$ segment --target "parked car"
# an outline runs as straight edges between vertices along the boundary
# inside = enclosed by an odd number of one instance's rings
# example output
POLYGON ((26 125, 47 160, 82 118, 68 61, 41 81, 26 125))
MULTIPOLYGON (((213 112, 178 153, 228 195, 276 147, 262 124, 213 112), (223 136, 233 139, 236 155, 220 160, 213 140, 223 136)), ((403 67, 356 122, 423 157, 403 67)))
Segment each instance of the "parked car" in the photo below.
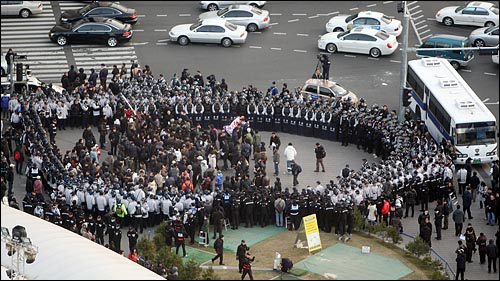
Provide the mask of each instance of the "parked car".
POLYGON ((474 53, 470 50, 441 50, 438 48, 448 48, 471 47, 470 41, 467 37, 452 35, 434 35, 424 40, 420 48, 433 48, 433 50, 418 50, 416 55, 418 58, 431 57, 439 57, 446 58, 455 69, 457 69, 462 66, 467 66, 474 57, 474 53))
POLYGON ((492 62, 498 65, 499 63, 499 54, 497 51, 497 54, 493 55, 492 56, 492 62))
POLYGON ((112 47, 116 46, 119 42, 127 42, 132 38, 133 32, 130 24, 126 24, 114 19, 99 17, 93 17, 95 18, 82 19, 73 23, 61 23, 56 25, 50 30, 49 35, 51 41, 56 42, 58 45, 63 46, 70 42, 73 43, 99 43, 106 42, 108 46, 112 47))
POLYGON ((200 7, 204 10, 215 11, 222 8, 235 4, 251 5, 252 6, 256 7, 261 8, 265 5, 267 1, 200 1, 200 7))
POLYGON ((362 27, 371 28, 384 31, 388 33, 397 37, 401 34, 402 28, 401 21, 385 15, 385 14, 378 12, 368 11, 364 11, 356 14, 350 15, 340 15, 333 17, 327 22, 326 27, 326 31, 329 32, 345 31, 354 28, 358 27, 362 27))
POLYGON ((175 26, 169 31, 169 35, 172 41, 176 41, 181 45, 187 45, 191 42, 202 43, 212 43, 221 44, 225 47, 229 47, 233 44, 241 44, 245 43, 248 33, 243 26, 238 26, 224 19, 205 19, 192 24, 183 24, 175 26))
POLYGON ((495 26, 491 27, 483 27, 475 30, 471 32, 470 36, 469 34, 469 39, 472 44, 477 47, 494 46, 498 45, 499 43, 499 28, 498 26, 495 26))
POLYGON ((340 84, 329 80, 319 79, 308 79, 300 89, 300 93, 306 98, 315 100, 319 98, 322 99, 326 99, 339 97, 345 100, 350 99, 352 102, 357 103, 358 99, 357 95, 341 86, 340 84))
POLYGON ((43 11, 43 5, 41 1, 1 1, 1 16, 13 16, 17 15, 23 18, 27 18, 35 14, 41 14, 43 11))
POLYGON ((80 9, 70 10, 63 12, 60 18, 60 22, 64 23, 68 23, 77 21, 84 18, 104 17, 111 18, 118 20, 122 22, 131 24, 135 24, 138 20, 136 10, 125 6, 124 5, 111 2, 94 2, 80 9))
POLYGON ((458 25, 468 25, 484 27, 484 26, 489 27, 499 25, 499 11, 498 6, 492 3, 476 1, 473 1, 464 6, 450 6, 440 9, 435 16, 436 21, 440 22, 447 26, 458 25))
MULTIPOLYGON (((14 89, 14 93, 28 94, 28 90, 34 93, 37 89, 37 88, 42 86, 43 82, 33 75, 28 75, 24 74, 23 77, 23 81, 16 81, 16 77, 13 77, 14 81, 15 82, 11 83, 10 77, 1 77, 1 95, 10 93, 11 86, 13 83, 14 89)), ((64 89, 60 86, 51 83, 47 85, 59 94, 63 93, 64 89)))
POLYGON ((252 32, 269 27, 270 19, 268 10, 262 10, 249 5, 232 5, 217 11, 210 11, 200 14, 199 17, 200 20, 211 19, 219 19, 217 18, 225 19, 230 22, 237 25, 241 25, 246 27, 247 31, 252 32))
POLYGON ((326 51, 330 53, 341 52, 348 52, 353 53, 368 54, 373 57, 378 57, 382 55, 389 55, 395 52, 398 47, 398 43, 396 37, 381 31, 369 28, 354 28, 354 29, 342 32, 337 32, 327 33, 320 37, 318 41, 318 48, 326 51))

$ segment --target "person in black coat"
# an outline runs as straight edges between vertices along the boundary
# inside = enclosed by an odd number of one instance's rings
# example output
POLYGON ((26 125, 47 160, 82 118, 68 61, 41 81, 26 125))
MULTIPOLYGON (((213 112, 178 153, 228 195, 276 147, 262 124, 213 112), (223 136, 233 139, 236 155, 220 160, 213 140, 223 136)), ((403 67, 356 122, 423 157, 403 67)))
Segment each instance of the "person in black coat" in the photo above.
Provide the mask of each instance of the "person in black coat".
POLYGON ((488 273, 491 273, 491 268, 493 263, 494 274, 495 273, 497 273, 497 265, 498 249, 496 245, 494 244, 494 240, 490 238, 489 243, 486 247, 486 252, 488 259, 488 273))
POLYGON ((432 231, 432 225, 430 222, 430 221, 429 217, 425 217, 425 218, 424 222, 420 225, 420 232, 419 236, 430 246, 428 247, 432 247, 431 241, 432 231))
POLYGON ((457 251, 458 255, 457 253, 456 263, 457 261, 456 279, 454 280, 458 280, 460 274, 461 276, 461 280, 464 280, 464 275, 466 267, 466 260, 465 253, 463 249, 460 249, 457 251))
POLYGON ((470 208, 472 203, 472 198, 471 187, 469 186, 468 185, 465 191, 464 191, 462 199, 463 199, 463 210, 465 214, 467 211, 468 219, 473 219, 470 208))
POLYGON ((214 227, 214 234, 212 239, 216 239, 216 233, 218 233, 220 238, 221 235, 222 237, 222 224, 224 219, 224 215, 222 211, 220 206, 216 206, 214 209, 214 213, 212 215, 212 220, 214 227))
POLYGON ((246 245, 246 241, 245 240, 241 240, 241 242, 237 249, 236 258, 239 262, 239 273, 242 273, 243 264, 245 257, 246 254, 249 249, 250 248, 246 245))
POLYGON ((214 248, 217 254, 214 258, 211 259, 212 263, 214 263, 214 261, 220 258, 219 263, 219 265, 224 265, 223 260, 223 251, 224 235, 220 235, 218 239, 215 240, 214 244, 214 248))

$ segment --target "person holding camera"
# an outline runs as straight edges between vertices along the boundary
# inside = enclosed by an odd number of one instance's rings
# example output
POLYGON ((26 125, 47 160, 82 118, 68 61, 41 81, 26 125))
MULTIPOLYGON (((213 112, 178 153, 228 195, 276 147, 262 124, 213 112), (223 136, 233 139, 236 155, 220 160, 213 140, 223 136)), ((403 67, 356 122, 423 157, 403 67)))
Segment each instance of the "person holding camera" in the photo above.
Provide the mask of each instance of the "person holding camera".
POLYGON ((323 75, 323 79, 325 80, 329 80, 329 74, 331 62, 330 59, 330 55, 328 54, 322 54, 320 58, 321 64, 322 62, 323 75))
POLYGON ((251 257, 251 254, 247 252, 243 260, 243 264, 242 266, 243 272, 241 278, 241 280, 244 280, 245 277, 248 273, 250 280, 254 280, 253 277, 251 266, 251 263, 255 260, 255 256, 251 257))

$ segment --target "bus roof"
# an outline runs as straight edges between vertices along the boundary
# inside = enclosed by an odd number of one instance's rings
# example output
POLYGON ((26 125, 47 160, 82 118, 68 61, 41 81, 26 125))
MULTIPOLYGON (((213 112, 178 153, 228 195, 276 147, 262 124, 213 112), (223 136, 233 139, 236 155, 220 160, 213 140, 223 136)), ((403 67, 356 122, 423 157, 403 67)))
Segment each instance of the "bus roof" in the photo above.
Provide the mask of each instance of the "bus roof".
POLYGON ((433 94, 436 99, 449 114, 456 124, 481 122, 488 121, 496 121, 494 116, 456 70, 455 70, 447 60, 442 58, 425 58, 421 59, 409 61, 408 65, 422 81, 425 81, 426 86, 433 94))

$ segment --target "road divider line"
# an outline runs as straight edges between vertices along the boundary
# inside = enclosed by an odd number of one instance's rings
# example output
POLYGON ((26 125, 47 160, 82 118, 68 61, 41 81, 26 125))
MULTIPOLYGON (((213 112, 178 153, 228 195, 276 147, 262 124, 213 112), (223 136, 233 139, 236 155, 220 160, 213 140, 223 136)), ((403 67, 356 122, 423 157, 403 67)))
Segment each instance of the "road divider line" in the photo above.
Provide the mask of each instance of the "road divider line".
POLYGON ((172 40, 169 39, 161 39, 156 42, 167 42, 172 40))
POLYGON ((347 54, 343 56, 346 57, 354 58, 357 56, 353 55, 349 55, 347 54))
POLYGON ((485 103, 490 100, 490 98, 487 98, 481 102, 485 103))
POLYGON ((410 12, 420 7, 420 5, 416 5, 416 6, 409 8, 408 11, 410 11, 410 12))
POLYGON ((160 17, 167 17, 167 14, 158 14, 155 16, 160 17))
POLYGON ((489 103, 483 103, 486 105, 499 105, 499 102, 491 102, 489 103))
POLYGON ((282 14, 280 13, 271 13, 268 15, 273 16, 282 16, 282 14))
POLYGON ((397 63, 401 63, 401 61, 397 60, 390 60, 390 62, 397 63))
POLYGON ((307 53, 307 50, 303 50, 295 49, 292 51, 302 53, 307 53))
POLYGON ((249 48, 256 49, 260 49, 263 47, 261 46, 249 46, 249 48))
POLYGON ((307 16, 307 14, 305 13, 293 13, 292 16, 307 16))
POLYGON ((378 58, 368 57, 369 60, 380 60, 378 58))
POLYGON ((365 6, 368 7, 368 8, 376 6, 378 4, 372 4, 365 6))
POLYGON ((300 34, 295 34, 298 36, 307 37, 310 35, 308 34, 304 34, 298 33, 300 34))
POLYGON ((158 32, 165 32, 168 30, 164 29, 156 29, 153 31, 158 32))
POLYGON ((311 19, 313 18, 317 18, 320 16, 317 15, 313 15, 315 16, 310 16, 307 18, 311 19))
POLYGON ((271 50, 275 50, 280 51, 283 49, 279 48, 270 48, 271 50))
POLYGON ((340 11, 335 11, 333 12, 325 14, 328 15, 332 15, 340 13, 338 12, 340 11))
POLYGON ((360 8, 357 7, 352 8, 348 9, 351 11, 357 10, 360 8))
POLYGON ((494 73, 484 72, 485 75, 496 76, 496 74, 494 73))
POLYGON ((296 22, 300 20, 298 19, 291 19, 293 20, 288 20, 288 22, 296 22))
POLYGON ((132 46, 136 46, 145 45, 149 44, 149 42, 135 42, 131 43, 132 46))
POLYGON ((180 17, 187 17, 191 16, 191 14, 179 14, 180 17))
POLYGON ((460 69, 460 71, 467 72, 471 73, 472 71, 468 69, 460 69))
POLYGON ((428 25, 424 25, 422 26, 417 28, 417 30, 424 29, 422 28, 428 27, 428 25))
POLYGON ((275 32, 272 34, 277 35, 287 35, 287 33, 279 32, 275 32))
POLYGON ((280 24, 276 22, 277 23, 270 23, 269 26, 272 26, 280 24))
POLYGON ((157 42, 156 45, 168 45, 168 43, 166 42, 157 42))
POLYGON ((142 29, 134 29, 133 32, 144 32, 144 30, 142 29))
POLYGON ((392 1, 384 1, 383 4, 388 4, 394 2, 392 1))
POLYGON ((416 23, 415 24, 415 25, 419 25, 425 22, 426 22, 426 20, 422 20, 416 23))

